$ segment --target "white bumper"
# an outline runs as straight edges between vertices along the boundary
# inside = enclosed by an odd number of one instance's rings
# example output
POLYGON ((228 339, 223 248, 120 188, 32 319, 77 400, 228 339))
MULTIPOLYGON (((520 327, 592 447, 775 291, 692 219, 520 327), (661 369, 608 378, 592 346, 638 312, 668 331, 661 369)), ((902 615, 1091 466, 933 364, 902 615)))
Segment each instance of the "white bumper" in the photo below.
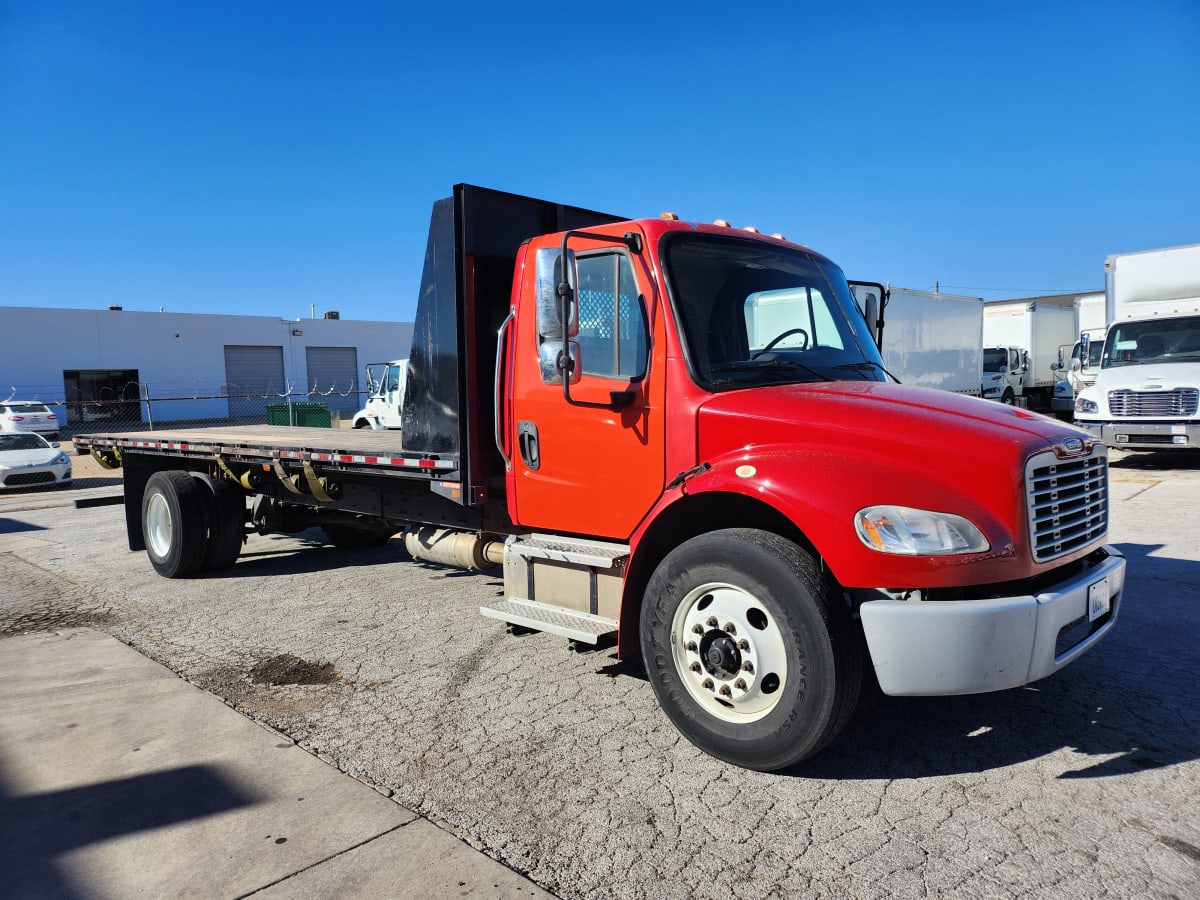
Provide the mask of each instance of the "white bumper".
POLYGON ((1118 615, 1125 573, 1125 557, 1112 546, 1105 546, 1106 558, 1073 576, 1038 593, 981 600, 939 601, 870 600, 861 604, 860 613, 870 654, 882 690, 889 695, 946 695, 979 693, 1011 688, 1039 680, 1061 669, 1095 645, 1111 628, 1118 615), (1089 622, 1089 594, 1108 593, 1110 611, 1089 622))

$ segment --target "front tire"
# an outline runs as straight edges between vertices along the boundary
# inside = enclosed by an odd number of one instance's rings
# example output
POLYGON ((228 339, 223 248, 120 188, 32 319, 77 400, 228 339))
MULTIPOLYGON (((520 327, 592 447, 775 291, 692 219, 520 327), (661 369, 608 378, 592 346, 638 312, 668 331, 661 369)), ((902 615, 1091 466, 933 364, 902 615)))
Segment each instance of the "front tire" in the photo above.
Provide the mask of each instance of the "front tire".
POLYGON ((207 489, 186 471, 162 471, 151 474, 147 481, 142 503, 142 530, 147 554, 154 569, 166 578, 180 578, 199 570, 204 560, 208 527, 206 500, 202 492, 207 489))
POLYGON ((863 662, 862 646, 848 608, 831 576, 804 550, 776 534, 750 529, 729 529, 702 535, 679 546, 663 560, 648 584, 641 612, 640 646, 653 689, 665 713, 690 742, 717 758, 750 769, 774 772, 815 755, 843 729, 853 713, 860 690, 863 662))

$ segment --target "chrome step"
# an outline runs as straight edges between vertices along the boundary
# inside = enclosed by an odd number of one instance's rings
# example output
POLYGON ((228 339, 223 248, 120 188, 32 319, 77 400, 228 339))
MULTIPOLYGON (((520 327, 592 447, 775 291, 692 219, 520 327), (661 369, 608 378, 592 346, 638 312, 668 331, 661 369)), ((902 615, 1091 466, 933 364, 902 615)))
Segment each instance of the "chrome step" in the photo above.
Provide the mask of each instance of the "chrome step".
POLYGON ((618 631, 618 623, 608 618, 554 606, 528 601, 516 597, 479 607, 481 614, 487 617, 539 631, 547 632, 590 644, 597 644, 600 638, 618 631))
POLYGON ((604 569, 623 569, 629 558, 629 549, 628 545, 583 541, 541 534, 535 534, 522 539, 511 539, 506 545, 506 551, 530 559, 544 559, 604 569))

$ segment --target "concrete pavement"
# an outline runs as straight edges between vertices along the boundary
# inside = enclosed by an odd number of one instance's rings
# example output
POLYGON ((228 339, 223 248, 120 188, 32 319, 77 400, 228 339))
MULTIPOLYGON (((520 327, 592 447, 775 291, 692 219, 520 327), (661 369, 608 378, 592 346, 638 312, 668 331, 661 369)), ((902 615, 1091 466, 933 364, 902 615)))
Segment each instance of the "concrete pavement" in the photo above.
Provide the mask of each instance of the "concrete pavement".
POLYGON ((268 898, 551 897, 536 885, 367 786, 297 747, 291 740, 256 723, 113 638, 91 629, 75 629, 0 639, 0 895, 7 898, 258 897, 268 898))

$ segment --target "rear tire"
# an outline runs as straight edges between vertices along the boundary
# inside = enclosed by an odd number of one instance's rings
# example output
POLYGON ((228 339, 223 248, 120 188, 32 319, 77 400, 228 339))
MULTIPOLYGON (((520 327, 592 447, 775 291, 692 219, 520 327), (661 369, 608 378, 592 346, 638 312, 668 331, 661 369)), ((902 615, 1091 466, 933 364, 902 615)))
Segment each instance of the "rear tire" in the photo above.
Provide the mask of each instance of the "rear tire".
POLYGON ((835 581, 806 551, 776 534, 750 529, 729 529, 702 535, 684 543, 664 559, 649 581, 641 611, 640 641, 645 665, 658 702, 675 725, 696 747, 720 759, 752 770, 775 771, 811 757, 828 744, 850 721, 859 695, 864 655, 862 641, 835 581))
POLYGON ((240 555, 246 532, 246 494, 238 485, 226 480, 214 480, 205 478, 209 493, 205 498, 209 508, 209 533, 201 568, 207 571, 219 571, 230 568, 240 555))
POLYGON ((168 578, 179 578, 193 573, 199 569, 204 559, 209 524, 203 486, 186 471, 161 471, 150 474, 143 496, 141 522, 146 551, 152 565, 159 574, 168 578))

